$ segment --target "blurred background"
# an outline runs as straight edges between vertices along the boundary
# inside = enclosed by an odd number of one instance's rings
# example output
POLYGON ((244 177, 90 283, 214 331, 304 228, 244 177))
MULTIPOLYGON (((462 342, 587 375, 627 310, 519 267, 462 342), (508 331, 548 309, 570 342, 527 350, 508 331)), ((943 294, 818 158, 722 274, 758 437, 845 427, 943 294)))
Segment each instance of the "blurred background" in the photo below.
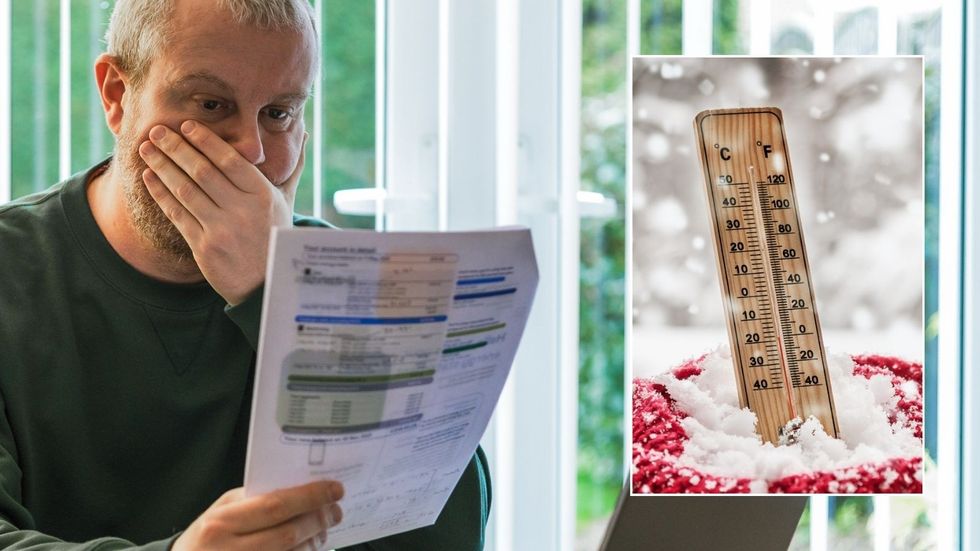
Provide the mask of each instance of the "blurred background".
MULTIPOLYGON (((531 226, 543 276, 522 350, 485 442, 493 470, 494 502, 487 549, 595 549, 627 474, 628 405, 624 364, 626 217, 629 63, 632 55, 713 54, 789 55, 925 55, 925 288, 927 391, 927 450, 948 472, 944 485, 928 482, 923 497, 813 499, 793 545, 798 549, 950 549, 960 546, 961 509, 959 397, 961 378, 959 294, 946 303, 945 345, 954 352, 941 383, 937 381, 940 167, 942 163, 949 238, 962 234, 964 224, 958 199, 969 193, 959 155, 965 143, 964 89, 969 71, 963 57, 973 33, 964 25, 967 2, 930 0, 476 0, 381 0, 362 2, 314 0, 323 41, 321 76, 305 113, 311 138, 296 208, 346 227, 389 229, 453 229, 514 223, 531 226), (936 390, 948 384, 944 428, 952 437, 944 455, 937 455, 936 390)), ((112 145, 93 84, 92 70, 113 0, 0 0, 0 203, 44 188, 108 155, 112 145)), ((812 116, 806 111, 786 121, 797 181, 801 187, 827 185, 832 174, 852 174, 844 162, 861 162, 836 146, 852 137, 856 148, 869 138, 838 136, 832 126, 808 135, 798 126, 812 116), (803 175, 804 139, 827 139, 815 162, 817 178, 803 175)), ((708 287, 701 297, 666 304, 653 320, 697 326, 720 299, 717 289, 708 287)), ((859 215, 815 191, 803 204, 855 220, 859 236, 885 226, 887 219, 859 215)), ((848 328, 892 329, 893 321, 871 297, 865 311, 840 314, 839 323, 848 328)), ((681 267, 694 251, 693 227, 704 215, 685 211, 678 191, 675 205, 666 204, 665 219, 684 217, 689 239, 674 239, 681 267)), ((684 158, 675 148, 693 145, 689 114, 672 133, 653 140, 654 158, 667 148, 666 160, 684 158)), ((884 210, 915 202, 872 176, 858 181, 884 210)), ((944 258, 957 279, 963 251, 955 241, 944 258)), ((872 102, 878 95, 858 89, 844 112, 872 102)), ((805 215, 808 244, 825 228, 812 213, 805 215)), ((818 287, 824 324, 834 309, 818 287)), ((833 284, 833 275, 813 274, 817 285, 833 284)), ((884 175, 907 159, 881 163, 884 175)), ((705 278, 713 271, 710 255, 703 260, 705 278)), ((701 194, 699 176, 686 180, 701 194)), ((896 306, 897 316, 907 316, 908 306, 896 306)))
POLYGON ((917 57, 781 58, 701 58, 647 57, 633 59, 632 302, 633 306, 632 359, 633 377, 650 376, 729 342, 701 166, 694 144, 692 121, 699 111, 715 108, 773 106, 781 109, 817 307, 828 352, 888 354, 919 362, 923 359, 922 316, 923 276, 923 179, 922 59, 917 57))

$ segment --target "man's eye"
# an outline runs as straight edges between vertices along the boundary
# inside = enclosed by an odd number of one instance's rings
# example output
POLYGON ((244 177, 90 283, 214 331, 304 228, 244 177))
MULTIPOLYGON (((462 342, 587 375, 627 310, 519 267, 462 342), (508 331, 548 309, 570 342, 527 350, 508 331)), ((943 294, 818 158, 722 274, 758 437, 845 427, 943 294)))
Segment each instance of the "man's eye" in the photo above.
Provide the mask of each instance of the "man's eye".
POLYGON ((219 110, 222 106, 222 102, 215 100, 201 100, 201 106, 204 110, 209 111, 215 111, 219 110))
POLYGON ((269 108, 267 111, 268 116, 272 119, 278 121, 282 121, 286 120, 291 116, 290 112, 285 110, 273 108, 269 108))

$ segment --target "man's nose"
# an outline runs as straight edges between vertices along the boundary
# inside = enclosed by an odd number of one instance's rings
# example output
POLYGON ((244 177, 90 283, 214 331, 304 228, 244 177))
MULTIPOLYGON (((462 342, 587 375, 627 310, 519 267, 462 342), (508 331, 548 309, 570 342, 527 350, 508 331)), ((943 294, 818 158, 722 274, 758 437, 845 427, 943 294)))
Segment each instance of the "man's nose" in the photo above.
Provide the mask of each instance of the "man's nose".
POLYGON ((227 121, 223 133, 222 138, 235 148, 244 158, 254 165, 258 165, 266 161, 262 141, 261 129, 256 118, 247 117, 243 114, 236 117, 232 120, 227 121))

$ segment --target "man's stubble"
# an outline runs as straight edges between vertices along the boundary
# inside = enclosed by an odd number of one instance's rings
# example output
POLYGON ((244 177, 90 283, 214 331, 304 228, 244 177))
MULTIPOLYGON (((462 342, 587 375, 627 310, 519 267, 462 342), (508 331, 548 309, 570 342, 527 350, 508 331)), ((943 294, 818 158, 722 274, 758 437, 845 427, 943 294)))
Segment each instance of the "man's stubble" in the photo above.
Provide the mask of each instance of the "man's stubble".
POLYGON ((138 132, 125 121, 118 137, 113 171, 119 171, 118 177, 123 183, 126 202, 131 221, 138 234, 154 248, 176 262, 182 264, 193 261, 193 253, 186 240, 173 223, 165 214, 150 194, 142 178, 143 171, 148 167, 139 154, 138 132))

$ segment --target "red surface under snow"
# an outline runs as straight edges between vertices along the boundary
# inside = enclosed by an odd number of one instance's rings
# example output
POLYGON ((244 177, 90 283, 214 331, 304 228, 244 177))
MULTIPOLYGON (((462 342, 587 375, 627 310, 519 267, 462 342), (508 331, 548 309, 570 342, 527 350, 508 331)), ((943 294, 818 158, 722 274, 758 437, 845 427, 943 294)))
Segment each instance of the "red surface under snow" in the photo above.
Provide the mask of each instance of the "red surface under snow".
MULTIPOLYGON (((679 422, 687 415, 676 408, 665 387, 648 379, 635 379, 633 387, 633 468, 632 483, 634 493, 749 493, 751 479, 712 476, 677 464, 677 459, 682 453, 688 437, 679 422)), ((831 472, 815 472, 788 476, 769 483, 769 493, 918 493, 922 491, 921 471, 922 457, 892 458, 886 462, 850 467, 831 472)), ((854 374, 869 377, 878 374, 891 375, 893 389, 899 400, 896 410, 888 413, 893 425, 900 422, 913 429, 916 436, 922 439, 922 365, 884 356, 853 356, 855 364, 854 374), (908 381, 914 382, 917 391, 910 397, 901 386, 908 381)), ((703 357, 683 363, 671 372, 679 380, 699 375, 703 357)))

